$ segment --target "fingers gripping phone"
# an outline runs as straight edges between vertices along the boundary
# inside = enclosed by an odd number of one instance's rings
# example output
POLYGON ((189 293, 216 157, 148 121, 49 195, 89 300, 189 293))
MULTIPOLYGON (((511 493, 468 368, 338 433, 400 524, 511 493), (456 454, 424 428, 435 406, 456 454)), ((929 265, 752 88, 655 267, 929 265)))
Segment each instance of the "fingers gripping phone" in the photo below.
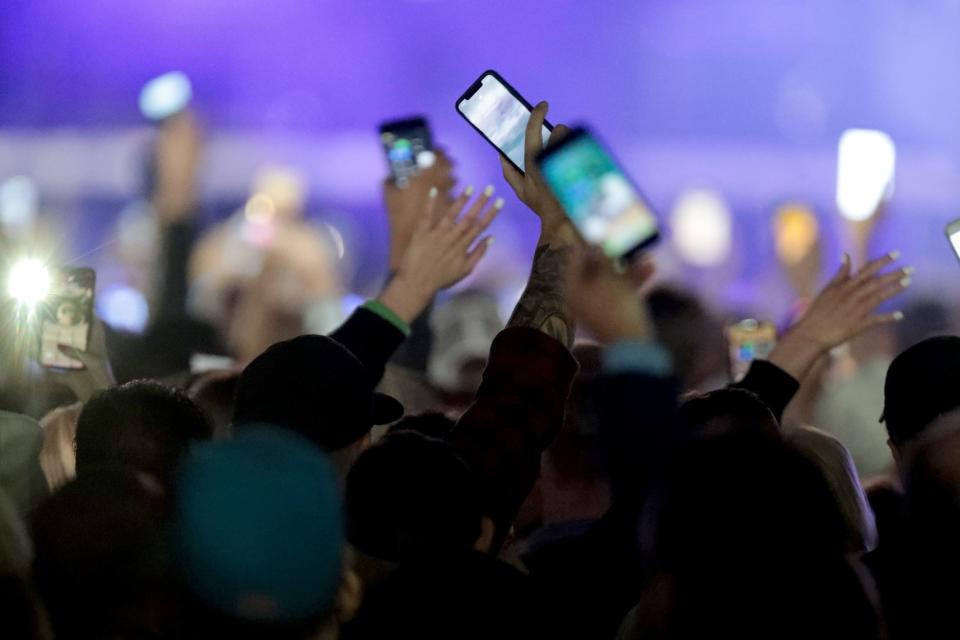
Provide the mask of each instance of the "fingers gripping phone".
MULTIPOLYGON (((520 171, 524 173, 525 131, 533 108, 529 102, 525 99, 495 71, 487 70, 460 96, 456 103, 456 109, 486 140, 496 148, 520 171)), ((545 121, 542 130, 543 144, 546 145, 554 126, 545 121)))
POLYGON ((426 119, 422 117, 413 117, 408 119, 396 120, 381 124, 379 128, 380 141, 383 145, 394 182, 399 186, 405 186, 412 177, 435 163, 436 157, 433 148, 432 137, 426 119))
POLYGON ((659 238, 658 223, 647 202, 606 148, 586 129, 576 128, 560 142, 543 150, 536 159, 543 178, 575 226, 589 243, 599 246, 609 257, 618 259, 631 257, 637 252, 654 244, 659 238))
POLYGON ((69 347, 82 351, 87 351, 93 319, 93 302, 95 282, 95 272, 88 268, 66 268, 52 271, 48 295, 38 305, 40 348, 40 362, 44 367, 66 369, 84 369, 83 363, 62 353, 61 347, 69 347))
POLYGON ((732 379, 738 383, 746 374, 753 359, 767 359, 777 344, 777 331, 773 323, 747 319, 729 326, 726 331, 728 341, 732 379))

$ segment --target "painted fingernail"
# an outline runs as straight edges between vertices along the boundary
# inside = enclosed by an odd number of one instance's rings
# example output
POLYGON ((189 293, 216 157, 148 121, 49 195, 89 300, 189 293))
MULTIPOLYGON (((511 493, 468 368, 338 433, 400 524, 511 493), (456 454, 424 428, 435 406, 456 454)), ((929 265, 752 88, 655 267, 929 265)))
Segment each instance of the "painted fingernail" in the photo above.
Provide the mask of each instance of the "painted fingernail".
POLYGON ((899 250, 894 250, 889 253, 889 257, 891 260, 895 260, 899 259, 901 254, 899 250))
POLYGON ((483 190, 483 195, 489 198, 494 192, 494 187, 493 185, 489 185, 483 190))
POLYGON ((912 280, 909 276, 904 276, 900 281, 900 285, 905 288, 909 286, 911 284, 912 280))
POLYGON ((505 203, 504 199, 502 197, 498 197, 494 202, 494 205, 493 205, 495 209, 502 209, 505 203))
POLYGON ((893 313, 893 317, 894 321, 899 322, 903 320, 904 316, 903 312, 899 311, 897 311, 893 313))
POLYGON ((468 185, 464 190, 463 195, 467 197, 471 196, 474 193, 475 189, 473 185, 468 185))
POLYGON ((907 275, 911 274, 915 272, 915 268, 912 266, 907 266, 902 269, 903 273, 907 275))
POLYGON ((431 187, 428 193, 428 197, 433 198, 437 197, 438 193, 438 189, 435 187, 431 187))

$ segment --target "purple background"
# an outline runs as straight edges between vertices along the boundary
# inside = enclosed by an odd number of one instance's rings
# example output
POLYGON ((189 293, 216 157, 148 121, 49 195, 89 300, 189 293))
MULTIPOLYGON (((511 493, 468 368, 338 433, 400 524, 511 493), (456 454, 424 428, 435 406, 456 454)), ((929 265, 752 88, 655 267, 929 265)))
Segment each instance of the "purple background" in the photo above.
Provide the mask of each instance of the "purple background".
MULTIPOLYGON (((712 274, 681 268, 665 255, 663 268, 713 292, 718 300, 754 306, 767 300, 765 281, 773 280, 769 215, 780 200, 798 197, 814 204, 827 237, 829 259, 837 257, 844 241, 833 208, 836 140, 849 127, 883 128, 898 144, 897 194, 876 242, 877 250, 900 248, 917 267, 919 289, 952 287, 956 262, 942 236, 942 225, 960 213, 960 0, 823 0, 469 1, 175 0, 136 3, 129 0, 5 0, 0 15, 0 179, 20 171, 45 184, 44 200, 75 229, 84 229, 70 238, 77 251, 97 245, 119 205, 133 194, 135 172, 124 164, 131 152, 109 142, 142 125, 135 98, 145 79, 174 68, 190 75, 212 146, 205 192, 213 218, 240 204, 255 166, 268 160, 300 163, 312 184, 312 212, 343 227, 355 264, 354 289, 369 290, 382 267, 385 242, 377 186, 385 167, 373 132, 381 119, 424 112, 433 122, 436 137, 455 152, 462 181, 505 188, 494 153, 455 114, 453 101, 484 68, 495 68, 533 102, 548 97, 553 121, 588 121, 600 131, 663 214, 684 188, 699 186, 720 190, 735 211, 738 259, 712 274), (117 163, 117 171, 67 180, 32 150, 67 131, 79 157, 117 163)), ((509 206, 498 226, 498 254, 511 273, 490 278, 503 286, 523 276, 523 262, 533 241, 533 221, 517 206, 509 206)))

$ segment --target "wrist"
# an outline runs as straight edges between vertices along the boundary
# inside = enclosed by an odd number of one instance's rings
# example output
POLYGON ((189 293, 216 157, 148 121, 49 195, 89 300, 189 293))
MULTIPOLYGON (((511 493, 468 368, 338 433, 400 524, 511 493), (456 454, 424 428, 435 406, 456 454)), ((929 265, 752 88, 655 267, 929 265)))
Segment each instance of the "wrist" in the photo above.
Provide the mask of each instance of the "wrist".
POLYGON ((376 300, 388 308, 407 324, 411 324, 427 307, 435 294, 435 292, 407 278, 401 271, 391 280, 376 300))
POLYGON ((820 340, 804 332, 801 327, 797 326, 785 335, 769 356, 768 361, 785 371, 798 381, 802 381, 806 374, 817 360, 821 356, 828 350, 828 345, 824 345, 820 340))
POLYGON ((538 243, 538 246, 548 245, 557 246, 568 246, 576 244, 579 240, 577 233, 569 223, 565 220, 558 222, 546 222, 541 219, 541 230, 538 243))

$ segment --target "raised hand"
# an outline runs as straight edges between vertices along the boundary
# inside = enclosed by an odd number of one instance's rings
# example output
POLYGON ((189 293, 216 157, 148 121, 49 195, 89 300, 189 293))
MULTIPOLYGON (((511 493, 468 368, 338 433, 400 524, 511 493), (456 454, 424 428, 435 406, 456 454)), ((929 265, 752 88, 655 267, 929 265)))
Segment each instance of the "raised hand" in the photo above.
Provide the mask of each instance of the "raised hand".
POLYGON ((485 254, 492 241, 492 237, 479 238, 495 218, 504 205, 500 197, 490 204, 493 188, 487 188, 468 206, 472 191, 466 190, 450 204, 440 198, 438 190, 432 189, 428 195, 427 204, 393 278, 378 299, 408 323, 416 318, 438 291, 454 285, 471 273, 485 254))
POLYGON ((69 357, 79 361, 84 365, 84 369, 74 370, 48 370, 47 374, 51 381, 62 383, 73 391, 78 400, 85 402, 97 391, 111 387, 116 383, 108 360, 106 345, 106 335, 103 323, 94 316, 87 351, 81 351, 71 347, 61 346, 60 350, 69 357))
POLYGON ((893 252, 870 262, 853 274, 849 257, 845 255, 839 271, 813 301, 807 311, 781 340, 769 359, 799 380, 804 376, 817 357, 872 328, 902 320, 904 315, 899 311, 881 314, 876 313, 877 307, 900 293, 911 284, 912 267, 904 267, 882 274, 883 270, 899 258, 899 252, 893 252))
MULTIPOLYGON (((559 204, 544 181, 536 162, 536 157, 543 148, 542 135, 542 127, 548 111, 548 104, 542 101, 534 109, 528 121, 525 134, 525 156, 524 160, 525 174, 521 172, 501 155, 501 161, 504 177, 521 201, 537 214, 541 221, 541 232, 542 242, 550 242, 558 235, 569 229, 568 221, 559 204)), ((553 130, 550 137, 550 145, 562 140, 570 131, 565 125, 557 125, 553 130)))
POLYGON ((202 144, 200 128, 194 115, 189 111, 185 111, 171 117, 161 125, 154 149, 156 180, 153 202, 155 212, 162 223, 169 224, 181 222, 189 218, 196 210, 196 187, 197 171, 202 150, 202 144))
POLYGON ((453 173, 453 164, 443 149, 436 149, 436 163, 409 179, 405 187, 399 187, 389 176, 384 182, 383 187, 384 199, 390 231, 389 267, 391 272, 396 271, 418 224, 428 204, 428 199, 431 189, 436 189, 440 198, 445 201, 456 183, 453 173))

